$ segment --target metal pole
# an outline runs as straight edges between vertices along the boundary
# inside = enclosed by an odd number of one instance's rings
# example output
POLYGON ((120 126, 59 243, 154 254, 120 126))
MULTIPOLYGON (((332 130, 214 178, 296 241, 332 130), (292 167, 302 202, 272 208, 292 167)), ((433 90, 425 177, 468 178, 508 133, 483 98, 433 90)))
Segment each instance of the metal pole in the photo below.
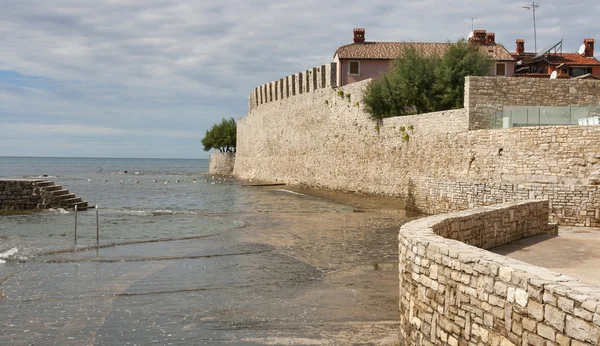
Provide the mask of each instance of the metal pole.
POLYGON ((536 27, 535 10, 536 7, 538 7, 538 5, 534 5, 536 4, 534 2, 532 6, 533 10, 533 15, 534 33, 534 47, 536 54, 537 52, 537 42, 536 27))
POLYGON ((76 245, 77 241, 77 217, 78 209, 76 204, 74 210, 75 214, 75 218, 74 233, 74 242, 76 245))
POLYGON ((99 224, 98 209, 98 205, 95 206, 96 214, 96 228, 97 244, 99 243, 99 224))

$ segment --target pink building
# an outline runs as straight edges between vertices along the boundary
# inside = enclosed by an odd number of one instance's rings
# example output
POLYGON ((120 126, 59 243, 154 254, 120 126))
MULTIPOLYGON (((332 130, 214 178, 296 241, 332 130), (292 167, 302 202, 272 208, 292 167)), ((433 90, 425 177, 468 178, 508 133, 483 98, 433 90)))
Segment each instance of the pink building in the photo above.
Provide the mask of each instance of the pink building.
MULTIPOLYGON (((442 56, 452 43, 416 42, 365 42, 365 29, 357 28, 354 31, 354 42, 338 48, 334 55, 334 60, 337 64, 337 75, 338 86, 340 86, 371 78, 376 78, 388 71, 394 59, 398 58, 407 47, 412 46, 428 56, 442 56)), ((496 62, 490 71, 490 75, 511 76, 514 72, 515 60, 503 45, 495 43, 495 35, 484 30, 477 30, 476 41, 487 54, 496 62), (486 40, 480 41, 482 31, 486 40)))

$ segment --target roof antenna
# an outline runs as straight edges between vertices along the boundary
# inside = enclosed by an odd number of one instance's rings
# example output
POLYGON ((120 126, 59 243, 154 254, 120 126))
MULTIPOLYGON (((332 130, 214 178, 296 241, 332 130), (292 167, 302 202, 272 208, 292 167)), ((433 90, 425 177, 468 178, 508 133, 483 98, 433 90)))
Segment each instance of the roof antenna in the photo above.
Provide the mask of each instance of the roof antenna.
POLYGON ((540 5, 536 5, 535 2, 532 2, 532 4, 527 6, 523 6, 523 8, 528 10, 532 10, 533 14, 534 33, 534 45, 535 51, 537 54, 537 47, 536 28, 535 11, 539 6, 540 5))
POLYGON ((477 17, 471 17, 472 25, 472 30, 471 30, 473 33, 474 29, 474 20, 479 18, 477 17))

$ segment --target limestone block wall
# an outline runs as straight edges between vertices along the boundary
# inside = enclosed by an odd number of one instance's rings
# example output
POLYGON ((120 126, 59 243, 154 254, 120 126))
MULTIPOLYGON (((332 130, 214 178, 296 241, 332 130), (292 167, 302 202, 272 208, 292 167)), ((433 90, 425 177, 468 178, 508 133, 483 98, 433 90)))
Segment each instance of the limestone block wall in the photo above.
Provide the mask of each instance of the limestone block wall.
POLYGON ((408 208, 428 214, 438 214, 507 202, 531 199, 549 200, 549 220, 563 225, 600 227, 600 185, 575 185, 531 183, 491 182, 453 181, 426 177, 416 177, 411 183, 409 197, 408 208))
POLYGON ((490 127, 490 115, 503 110, 503 106, 579 106, 600 105, 600 81, 596 80, 555 79, 555 80, 527 78, 477 77, 472 76, 466 78, 465 89, 465 106, 469 114, 469 129, 484 129, 490 127))
POLYGON ((208 174, 230 174, 233 172, 235 161, 235 153, 225 152, 213 152, 210 157, 209 164, 209 169, 208 174))
POLYGON ((322 89, 265 104, 251 110, 248 115, 238 121, 237 148, 234 175, 244 178, 300 184, 350 191, 400 196, 405 194, 410 176, 416 171, 438 176, 453 177, 458 170, 466 172, 469 157, 464 151, 464 141, 454 141, 459 132, 465 132, 467 127, 465 109, 412 116, 389 118, 378 124, 363 111, 362 92, 368 81, 351 84, 337 89, 322 89))
POLYGON ((336 74, 336 62, 315 67, 256 87, 249 96, 249 111, 261 105, 275 101, 285 99, 324 88, 333 88, 337 87, 336 74))
POLYGON ((43 199, 36 181, 26 180, 0 180, 0 210, 33 210, 38 209, 41 204, 43 204, 43 199))
POLYGON ((362 95, 369 80, 334 89, 320 89, 285 99, 262 104, 238 122, 236 163, 233 172, 239 177, 306 185, 355 192, 413 198, 418 209, 430 213, 453 211, 475 206, 527 198, 549 199, 552 204, 552 218, 561 224, 596 225, 600 223, 600 202, 597 195, 600 167, 600 126, 557 126, 499 129, 469 130, 469 118, 466 109, 384 119, 380 124, 370 119, 362 103, 362 95), (448 183, 454 199, 450 204, 445 193, 429 193, 431 188, 409 190, 409 186, 417 186, 416 180, 427 177, 439 182, 432 185, 445 191, 443 185, 448 183), (485 189, 495 192, 460 197, 460 191, 478 191, 481 183, 487 184, 485 189), (511 185, 511 191, 495 193, 506 189, 503 184, 511 185), (467 189, 464 182, 472 182, 467 189), (472 199, 459 202, 462 197, 472 199))
POLYGON ((448 214, 438 215, 404 224, 399 233, 400 331, 402 341, 408 345, 598 345, 600 341, 600 288, 551 271, 489 252, 483 249, 535 234, 556 232, 556 227, 548 224, 548 201, 521 201, 448 214))

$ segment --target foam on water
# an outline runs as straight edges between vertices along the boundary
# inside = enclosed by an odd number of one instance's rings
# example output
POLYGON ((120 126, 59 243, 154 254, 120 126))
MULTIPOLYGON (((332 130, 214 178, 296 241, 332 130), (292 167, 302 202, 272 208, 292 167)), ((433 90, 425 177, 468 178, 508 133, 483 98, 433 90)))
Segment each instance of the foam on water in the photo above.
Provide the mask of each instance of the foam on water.
POLYGON ((16 247, 14 247, 4 252, 0 253, 0 264, 4 263, 7 261, 4 261, 18 252, 18 248, 16 247))
POLYGON ((300 193, 284 189, 275 189, 273 190, 278 191, 292 194, 302 196, 307 196, 304 194, 300 193))

